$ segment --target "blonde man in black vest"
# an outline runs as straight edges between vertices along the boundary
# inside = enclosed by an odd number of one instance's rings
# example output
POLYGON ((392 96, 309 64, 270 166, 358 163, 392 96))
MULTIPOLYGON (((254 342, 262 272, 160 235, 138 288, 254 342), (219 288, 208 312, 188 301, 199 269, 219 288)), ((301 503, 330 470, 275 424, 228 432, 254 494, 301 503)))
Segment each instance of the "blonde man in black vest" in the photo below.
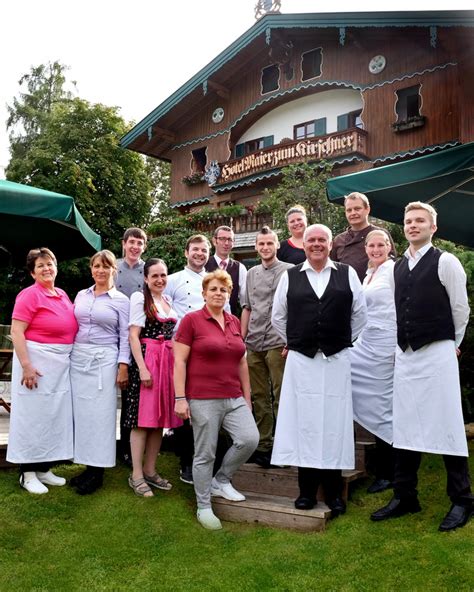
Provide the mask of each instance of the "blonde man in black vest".
POLYGON ((247 271, 246 267, 241 263, 229 257, 234 245, 234 232, 229 226, 219 226, 214 232, 212 242, 215 249, 215 253, 208 261, 205 267, 206 271, 210 272, 219 268, 224 270, 231 276, 233 284, 233 289, 230 298, 230 307, 232 314, 237 315, 238 311, 238 304, 244 302, 247 271))
POLYGON ((342 470, 354 468, 354 447, 350 357, 348 351, 366 323, 366 306, 361 284, 354 269, 346 264, 334 263, 329 257, 332 244, 332 233, 325 225, 315 224, 306 228, 303 239, 306 261, 284 272, 277 288, 273 304, 272 322, 277 331, 287 344, 288 351, 281 392, 271 464, 297 466, 300 494, 295 503, 296 509, 310 509, 314 507, 319 484, 324 486, 326 501, 334 517, 345 512, 346 507, 342 497, 342 470))
POLYGON ((466 275, 459 260, 453 255, 433 247, 431 240, 437 229, 437 214, 433 207, 421 202, 412 202, 405 207, 404 230, 409 246, 404 255, 394 266, 395 302, 397 317, 397 348, 395 364, 393 403, 393 432, 395 460, 394 496, 389 504, 370 515, 373 521, 379 521, 421 511, 417 493, 417 473, 423 452, 442 454, 447 473, 447 491, 452 503, 438 530, 448 531, 465 525, 471 515, 473 503, 468 466, 468 452, 461 403, 461 395, 457 357, 469 318, 469 309, 466 287, 466 275))

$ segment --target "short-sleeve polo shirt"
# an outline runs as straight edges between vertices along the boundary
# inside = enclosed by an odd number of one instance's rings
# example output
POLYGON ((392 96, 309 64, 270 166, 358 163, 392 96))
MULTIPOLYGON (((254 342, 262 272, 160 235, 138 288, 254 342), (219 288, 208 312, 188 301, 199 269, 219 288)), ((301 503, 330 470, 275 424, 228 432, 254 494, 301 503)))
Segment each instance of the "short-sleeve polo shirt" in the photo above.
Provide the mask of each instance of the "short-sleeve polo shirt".
POLYGON ((239 364, 246 350, 241 334, 240 323, 236 317, 224 311, 225 325, 224 331, 204 306, 201 310, 188 313, 181 321, 175 340, 191 347, 187 363, 185 394, 189 399, 236 398, 243 395, 239 375, 239 364))

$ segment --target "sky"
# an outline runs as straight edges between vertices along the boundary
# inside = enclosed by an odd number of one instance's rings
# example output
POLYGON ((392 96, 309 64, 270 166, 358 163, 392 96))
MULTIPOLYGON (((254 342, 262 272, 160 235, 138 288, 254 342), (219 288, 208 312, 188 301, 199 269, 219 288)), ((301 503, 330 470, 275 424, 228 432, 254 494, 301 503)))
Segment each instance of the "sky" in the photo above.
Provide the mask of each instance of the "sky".
MULTIPOLYGON (((73 2, 66 0, 4 0, 0 4, 0 179, 9 159, 7 134, 5 124, 8 115, 6 107, 19 92, 18 80, 34 66, 56 60, 69 67, 68 78, 77 82, 77 95, 91 102, 120 107, 120 113, 128 121, 138 122, 254 24, 256 0, 153 0, 84 0, 73 2)), ((325 3, 320 0, 281 0, 281 13, 378 11, 382 5, 384 10, 452 10, 473 8, 471 0, 404 0, 333 0, 325 3)))

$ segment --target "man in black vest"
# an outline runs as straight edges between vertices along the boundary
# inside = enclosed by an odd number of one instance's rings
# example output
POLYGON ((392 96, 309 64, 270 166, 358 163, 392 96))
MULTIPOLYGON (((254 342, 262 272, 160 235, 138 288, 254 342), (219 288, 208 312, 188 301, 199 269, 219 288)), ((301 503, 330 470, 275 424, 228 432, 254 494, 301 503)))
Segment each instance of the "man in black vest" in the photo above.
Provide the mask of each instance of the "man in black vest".
POLYGON ((241 263, 229 257, 234 244, 234 233, 230 227, 226 226, 219 226, 214 232, 212 242, 215 248, 215 253, 213 257, 210 257, 205 267, 206 271, 210 272, 220 268, 230 274, 233 284, 233 289, 229 301, 232 314, 236 315, 238 311, 238 304, 244 302, 247 271, 246 267, 241 263))
POLYGON ((431 243, 432 236, 436 230, 436 212, 432 206, 419 202, 411 202, 405 208, 404 231, 410 246, 395 266, 395 303, 397 315, 398 348, 396 352, 393 401, 393 432, 395 456, 394 496, 389 504, 370 515, 372 520, 378 521, 421 511, 417 493, 417 473, 423 452, 442 454, 447 473, 447 491, 452 503, 438 530, 448 531, 465 525, 471 515, 473 502, 468 467, 468 452, 462 412, 457 354, 469 319, 469 310, 466 288, 466 275, 458 259, 453 255, 433 247, 431 243))
POLYGON ((318 486, 323 484, 326 502, 334 517, 345 512, 345 504, 342 499, 342 481, 341 470, 354 468, 354 448, 350 358, 348 349, 359 334, 366 322, 366 305, 360 282, 354 269, 342 263, 335 263, 328 258, 333 239, 330 229, 317 223, 307 228, 302 239, 307 260, 283 273, 275 294, 272 316, 272 323, 282 338, 286 340, 288 353, 283 380, 271 464, 297 466, 300 494, 295 503, 296 509, 310 509, 315 506, 318 486))

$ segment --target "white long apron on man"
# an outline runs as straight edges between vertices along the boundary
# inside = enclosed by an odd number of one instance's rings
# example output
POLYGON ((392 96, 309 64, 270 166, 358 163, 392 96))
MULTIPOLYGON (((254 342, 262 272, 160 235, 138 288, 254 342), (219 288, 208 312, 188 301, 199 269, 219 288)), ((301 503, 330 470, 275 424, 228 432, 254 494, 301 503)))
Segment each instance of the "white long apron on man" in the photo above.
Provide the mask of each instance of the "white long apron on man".
POLYGON ((23 373, 21 365, 15 352, 13 356, 11 394, 12 405, 10 423, 10 431, 7 454, 7 461, 14 463, 37 463, 73 459, 73 428, 70 377, 70 356, 72 345, 66 344, 43 344, 28 340, 26 344, 31 364, 42 375, 37 378, 38 388, 28 389, 20 383, 23 373))
POLYGON ((458 456, 468 456, 467 444, 462 411, 459 373, 455 342, 450 339, 431 343, 415 351, 408 347, 405 353, 397 346, 394 382, 393 419, 393 443, 395 448, 458 456))
POLYGON ((74 413, 74 462, 82 464, 100 467, 115 467, 116 453, 116 426, 117 392, 116 382, 118 363, 118 348, 112 344, 103 346, 97 345, 76 343, 73 347, 71 358, 71 377, 74 413))
POLYGON ((326 358, 320 351, 313 359, 295 351, 289 351, 286 363, 281 392, 279 410, 271 462, 277 465, 286 465, 324 469, 345 469, 349 470, 354 468, 354 447, 352 397, 350 374, 350 359, 348 349, 326 358))

